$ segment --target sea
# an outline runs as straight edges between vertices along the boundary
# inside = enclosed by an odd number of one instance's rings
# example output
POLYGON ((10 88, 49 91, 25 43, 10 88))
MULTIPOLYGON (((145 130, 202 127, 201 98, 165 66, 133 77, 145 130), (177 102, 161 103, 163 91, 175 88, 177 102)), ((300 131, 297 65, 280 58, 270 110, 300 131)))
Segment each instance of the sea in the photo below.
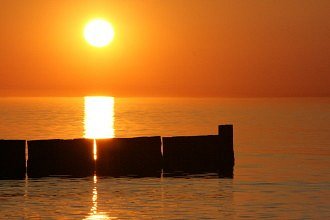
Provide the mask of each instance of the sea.
POLYGON ((235 163, 233 178, 220 178, 206 174, 195 176, 139 178, 125 177, 118 178, 93 176, 82 178, 49 177, 43 178, 26 178, 19 180, 0 180, 0 219, 265 219, 330 219, 330 98, 137 98, 95 97, 33 97, 29 98, 9 97, 0 99, 0 139, 24 139, 22 140, 88 138, 154 136, 207 135, 218 133, 218 125, 234 124, 234 141, 235 163))

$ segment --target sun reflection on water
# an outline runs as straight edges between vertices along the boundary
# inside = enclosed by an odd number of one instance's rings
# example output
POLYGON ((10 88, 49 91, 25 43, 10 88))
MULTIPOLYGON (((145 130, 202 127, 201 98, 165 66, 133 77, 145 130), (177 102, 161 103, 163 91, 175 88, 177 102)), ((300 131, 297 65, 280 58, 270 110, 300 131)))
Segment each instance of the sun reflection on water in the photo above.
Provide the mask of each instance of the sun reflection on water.
POLYGON ((107 215, 107 213, 102 212, 98 212, 98 199, 97 182, 97 176, 98 175, 94 174, 93 181, 94 184, 92 196, 92 207, 90 211, 90 215, 84 219, 89 220, 94 220, 99 219, 97 220, 110 219, 118 219, 115 217, 111 217, 107 215))
POLYGON ((115 133, 114 128, 114 97, 98 96, 88 96, 84 98, 84 137, 87 138, 97 139, 104 138, 110 138, 114 137, 115 133))

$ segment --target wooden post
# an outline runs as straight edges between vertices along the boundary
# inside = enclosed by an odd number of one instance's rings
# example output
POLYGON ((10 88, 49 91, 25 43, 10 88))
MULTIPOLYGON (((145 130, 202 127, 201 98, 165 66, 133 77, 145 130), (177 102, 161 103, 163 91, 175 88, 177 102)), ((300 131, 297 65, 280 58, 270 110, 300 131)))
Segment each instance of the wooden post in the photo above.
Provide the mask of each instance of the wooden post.
POLYGON ((93 139, 82 139, 62 140, 57 139, 53 140, 42 140, 28 141, 28 150, 29 154, 28 165, 28 177, 42 177, 63 175, 66 176, 77 177, 92 176, 94 173, 93 143, 93 139))
POLYGON ((219 169, 219 153, 220 155, 219 143, 220 139, 218 135, 209 135, 205 136, 189 136, 167 137, 163 137, 164 161, 164 167, 165 175, 171 176, 172 175, 178 175, 210 173, 217 173, 219 169))
POLYGON ((96 174, 102 176, 112 176, 117 177, 122 176, 145 177, 160 177, 161 173, 162 158, 161 151, 161 138, 158 136, 154 137, 148 137, 126 138, 97 139, 98 158, 96 162, 96 174))
POLYGON ((233 175, 233 171, 235 160, 234 156, 233 141, 233 125, 219 125, 218 129, 218 133, 221 140, 220 143, 220 150, 221 148, 220 156, 219 175, 225 177, 232 177, 233 175))
POLYGON ((24 178, 26 173, 25 158, 25 140, 0 140, 0 179, 20 179, 24 178))

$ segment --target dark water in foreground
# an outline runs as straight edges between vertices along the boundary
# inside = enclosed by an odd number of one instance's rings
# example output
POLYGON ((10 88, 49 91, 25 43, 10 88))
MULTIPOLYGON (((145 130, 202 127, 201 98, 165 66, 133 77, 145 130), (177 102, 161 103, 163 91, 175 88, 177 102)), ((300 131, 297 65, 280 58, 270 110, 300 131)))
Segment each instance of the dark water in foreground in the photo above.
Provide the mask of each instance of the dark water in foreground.
POLYGON ((100 104, 97 108, 82 98, 1 98, 0 103, 0 139, 31 139, 88 137, 94 135, 124 137, 147 135, 160 135, 164 136, 183 135, 217 134, 217 124, 233 123, 236 161, 234 179, 220 179, 208 176, 179 178, 164 177, 160 178, 102 178, 97 176, 85 178, 49 178, 17 180, 0 180, 0 219, 10 218, 17 219, 25 218, 46 219, 205 219, 235 218, 322 219, 330 219, 330 98, 236 99, 115 99, 104 105, 100 104), (101 118, 104 124, 97 121, 101 118), (96 109, 104 109, 104 113, 96 109))

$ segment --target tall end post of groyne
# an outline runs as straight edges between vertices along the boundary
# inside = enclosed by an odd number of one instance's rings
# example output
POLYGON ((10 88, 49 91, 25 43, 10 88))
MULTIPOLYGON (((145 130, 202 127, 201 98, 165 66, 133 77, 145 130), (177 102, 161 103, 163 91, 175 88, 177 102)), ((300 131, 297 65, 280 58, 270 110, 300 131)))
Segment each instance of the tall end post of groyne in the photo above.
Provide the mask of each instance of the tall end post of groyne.
POLYGON ((235 164, 234 149, 234 141, 233 136, 234 138, 233 131, 233 125, 227 124, 229 125, 219 125, 218 128, 218 134, 221 140, 220 143, 220 147, 219 174, 221 176, 228 176, 233 175, 233 169, 235 164))

